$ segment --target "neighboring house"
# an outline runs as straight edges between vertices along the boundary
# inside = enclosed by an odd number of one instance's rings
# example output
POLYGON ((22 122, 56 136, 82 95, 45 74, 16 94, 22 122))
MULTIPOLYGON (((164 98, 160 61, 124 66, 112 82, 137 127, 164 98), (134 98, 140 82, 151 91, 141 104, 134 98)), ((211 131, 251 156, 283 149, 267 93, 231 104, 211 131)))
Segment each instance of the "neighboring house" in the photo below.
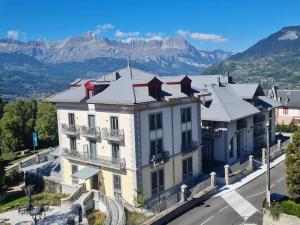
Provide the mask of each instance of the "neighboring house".
POLYGON ((273 99, 279 101, 283 105, 277 109, 276 112, 276 124, 281 125, 289 125, 291 124, 300 125, 300 90, 279 90, 277 86, 273 86, 271 90, 269 90, 268 96, 273 99))
POLYGON ((232 82, 232 78, 222 75, 204 75, 202 76, 191 76, 193 87, 202 88, 206 88, 211 94, 212 104, 208 107, 202 106, 202 127, 203 145, 202 149, 203 163, 214 161, 218 161, 228 163, 233 163, 246 157, 251 154, 259 153, 262 148, 266 146, 267 134, 265 129, 267 120, 269 122, 270 144, 275 144, 275 108, 280 105, 277 101, 267 98, 259 84, 236 84, 232 82))
POLYGON ((159 192, 161 198, 166 198, 171 194, 178 191, 179 185, 201 176, 202 172, 201 143, 201 123, 200 99, 210 94, 195 88, 191 88, 191 79, 185 76, 170 78, 161 78, 152 74, 133 68, 129 64, 126 68, 104 76, 97 80, 77 80, 71 84, 70 89, 50 97, 46 100, 57 104, 57 108, 59 139, 59 146, 62 151, 62 181, 65 186, 76 186, 80 183, 85 183, 88 190, 93 189, 99 190, 111 197, 121 195, 128 203, 133 204, 138 188, 146 195, 149 204, 156 203, 159 192), (160 164, 159 168, 154 166, 160 164))

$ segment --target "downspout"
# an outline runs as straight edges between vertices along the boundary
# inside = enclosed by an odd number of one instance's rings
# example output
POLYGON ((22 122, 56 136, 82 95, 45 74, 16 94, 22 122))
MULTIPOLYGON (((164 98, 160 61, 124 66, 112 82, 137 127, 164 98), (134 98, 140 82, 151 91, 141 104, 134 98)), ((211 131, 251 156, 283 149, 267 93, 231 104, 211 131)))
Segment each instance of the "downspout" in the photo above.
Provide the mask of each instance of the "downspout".
POLYGON ((171 113, 172 129, 172 165, 173 169, 172 167, 173 171, 173 188, 175 185, 175 161, 174 156, 175 158, 174 151, 174 126, 173 111, 173 105, 171 105, 171 113))

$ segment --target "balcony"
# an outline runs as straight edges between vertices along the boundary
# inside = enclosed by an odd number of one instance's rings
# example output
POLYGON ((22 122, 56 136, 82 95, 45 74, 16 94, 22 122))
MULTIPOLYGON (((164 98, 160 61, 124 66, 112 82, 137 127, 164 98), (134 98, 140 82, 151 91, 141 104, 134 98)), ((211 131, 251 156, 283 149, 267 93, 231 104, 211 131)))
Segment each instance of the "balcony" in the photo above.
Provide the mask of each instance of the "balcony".
POLYGON ((62 151, 62 155, 66 158, 71 159, 77 161, 83 162, 94 165, 112 169, 122 170, 126 168, 126 166, 125 159, 123 158, 120 159, 104 156, 95 155, 97 156, 90 155, 88 152, 85 152, 74 151, 67 149, 63 149, 62 151))
POLYGON ((167 151, 163 151, 163 152, 153 155, 152 156, 151 158, 150 156, 150 163, 154 166, 165 163, 169 161, 169 152, 167 151))
POLYGON ((124 142, 124 131, 122 128, 121 130, 117 129, 113 129, 103 128, 102 131, 103 139, 114 142, 124 142))
POLYGON ((100 129, 99 127, 91 128, 90 128, 86 126, 82 126, 81 128, 81 132, 82 136, 92 139, 100 140, 101 138, 101 134, 100 129))
POLYGON ((79 126, 72 124, 67 124, 63 123, 62 125, 61 123, 62 133, 73 136, 77 136, 81 133, 80 132, 79 126))
POLYGON ((193 142, 187 145, 181 145, 181 152, 184 153, 189 153, 194 151, 198 148, 198 144, 197 142, 193 142))
POLYGON ((261 114, 257 114, 259 115, 255 115, 254 118, 254 122, 255 124, 264 122, 265 120, 265 115, 261 114))
POLYGON ((264 135, 265 133, 265 129, 263 128, 259 128, 261 129, 254 129, 254 137, 256 138, 264 135))
POLYGON ((216 136, 220 136, 222 134, 223 130, 222 128, 217 128, 210 126, 205 126, 207 127, 202 127, 202 133, 205 135, 216 136))

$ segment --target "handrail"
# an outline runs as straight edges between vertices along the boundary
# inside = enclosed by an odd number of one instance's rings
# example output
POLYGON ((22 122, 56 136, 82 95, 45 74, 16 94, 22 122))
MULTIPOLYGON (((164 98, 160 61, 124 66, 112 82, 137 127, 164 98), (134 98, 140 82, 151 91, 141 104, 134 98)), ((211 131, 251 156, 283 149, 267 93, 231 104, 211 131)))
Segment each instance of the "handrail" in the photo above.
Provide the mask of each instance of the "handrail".
POLYGON ((74 202, 82 193, 85 189, 85 184, 81 184, 72 194, 65 198, 62 198, 61 200, 61 204, 64 204, 74 202))
POLYGON ((62 133, 73 134, 78 135, 80 132, 79 126, 74 124, 69 124, 63 123, 61 124, 62 132, 62 133))
POLYGON ((102 131, 103 139, 118 141, 122 142, 123 140, 124 142, 124 130, 122 129, 116 129, 102 128, 102 131))
POLYGON ((85 126, 81 126, 81 132, 83 136, 85 136, 97 138, 101 138, 101 136, 100 127, 96 127, 92 128, 85 126))

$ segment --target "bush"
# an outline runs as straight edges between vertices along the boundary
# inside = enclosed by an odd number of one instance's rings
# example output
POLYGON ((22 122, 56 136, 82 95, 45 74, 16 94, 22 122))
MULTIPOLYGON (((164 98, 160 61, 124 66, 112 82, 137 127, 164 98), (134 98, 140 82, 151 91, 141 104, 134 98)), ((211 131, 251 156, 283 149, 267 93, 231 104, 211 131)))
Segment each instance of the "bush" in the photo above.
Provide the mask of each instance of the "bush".
POLYGON ((1 158, 5 161, 12 161, 16 159, 17 158, 17 154, 16 152, 8 151, 3 151, 1 155, 1 158))
POLYGON ((296 216, 299 218, 300 218, 300 204, 290 200, 286 201, 281 202, 280 206, 283 213, 296 216))
POLYGON ((294 133, 299 127, 296 125, 277 125, 276 128, 276 132, 281 132, 290 133, 294 133))
POLYGON ((126 224, 129 225, 137 225, 141 224, 149 218, 144 215, 145 214, 135 212, 131 212, 127 210, 125 210, 126 216, 126 224))
POLYGON ((6 173, 4 179, 4 184, 8 186, 12 186, 17 184, 21 182, 23 179, 24 175, 23 173, 19 173, 14 170, 12 170, 7 172, 6 173))
POLYGON ((103 213, 99 211, 95 210, 87 212, 87 216, 88 222, 89 225, 100 225, 104 224, 104 223, 106 219, 106 215, 103 213))

